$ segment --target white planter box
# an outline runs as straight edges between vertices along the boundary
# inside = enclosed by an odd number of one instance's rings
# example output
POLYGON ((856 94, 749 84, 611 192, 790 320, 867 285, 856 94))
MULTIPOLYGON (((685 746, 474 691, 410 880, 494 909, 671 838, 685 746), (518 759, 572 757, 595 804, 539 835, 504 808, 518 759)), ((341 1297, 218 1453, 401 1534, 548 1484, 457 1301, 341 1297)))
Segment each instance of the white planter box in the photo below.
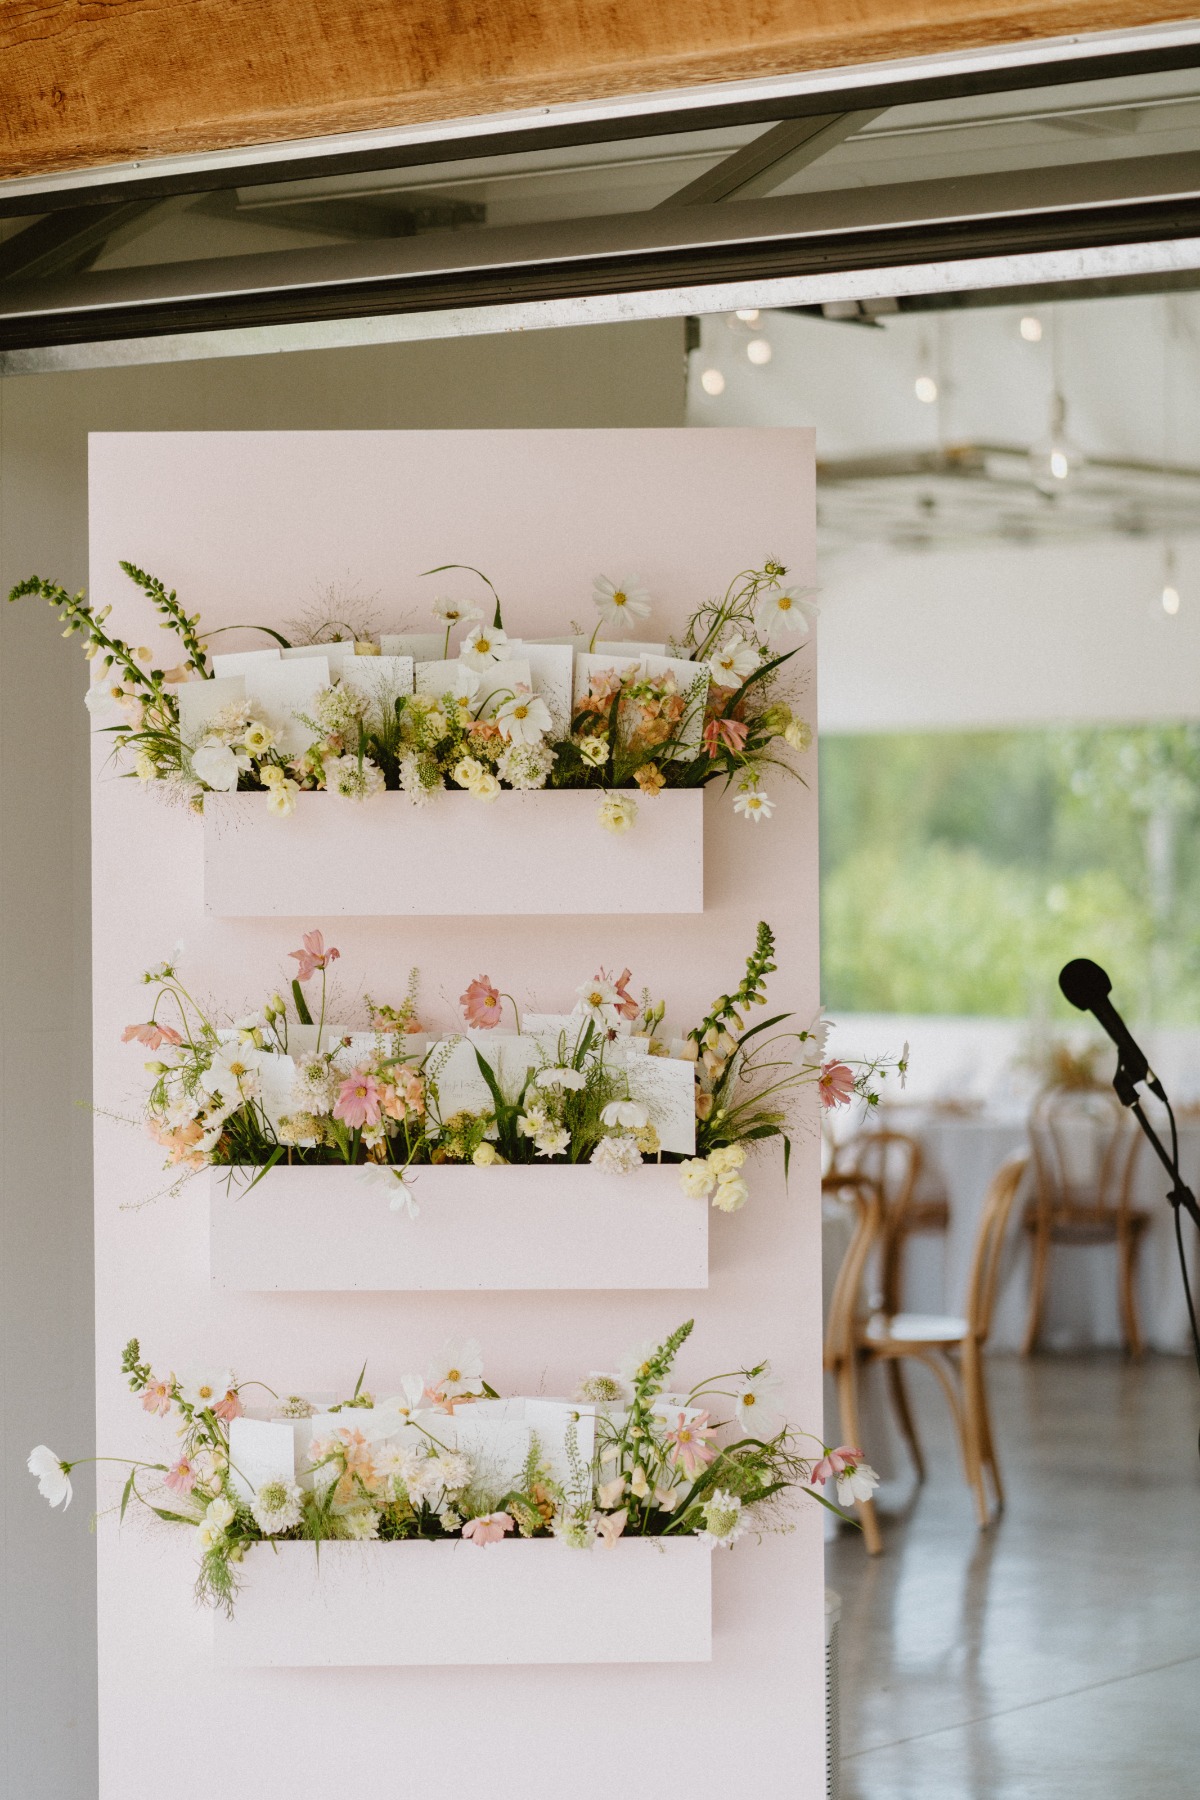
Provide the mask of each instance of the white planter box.
POLYGON ((214 1615, 215 1660, 233 1666, 401 1666, 578 1663, 696 1662, 711 1661, 711 1549, 695 1537, 676 1540, 621 1540, 613 1550, 574 1551, 552 1540, 507 1541, 481 1549, 467 1542, 420 1543, 322 1543, 318 1560, 311 1542, 256 1546, 244 1561, 233 1618, 214 1615))
POLYGON ((425 807, 415 807, 404 794, 390 792, 358 805, 323 793, 301 793, 291 817, 272 817, 261 794, 205 795, 204 817, 205 909, 216 916, 322 918, 379 916, 615 914, 693 913, 703 911, 703 792, 698 789, 637 798, 638 816, 632 828, 618 837, 602 829, 596 817, 600 796, 597 791, 505 792, 488 804, 464 792, 444 791, 425 807))
POLYGON ((708 1203, 680 1191, 678 1165, 648 1165, 622 1177, 584 1166, 497 1167, 421 1166, 410 1175, 419 1216, 391 1210, 388 1190, 356 1167, 277 1165, 249 1191, 253 1169, 210 1171, 211 1274, 214 1286, 229 1291, 444 1291, 482 1289, 691 1289, 708 1287, 708 1203))

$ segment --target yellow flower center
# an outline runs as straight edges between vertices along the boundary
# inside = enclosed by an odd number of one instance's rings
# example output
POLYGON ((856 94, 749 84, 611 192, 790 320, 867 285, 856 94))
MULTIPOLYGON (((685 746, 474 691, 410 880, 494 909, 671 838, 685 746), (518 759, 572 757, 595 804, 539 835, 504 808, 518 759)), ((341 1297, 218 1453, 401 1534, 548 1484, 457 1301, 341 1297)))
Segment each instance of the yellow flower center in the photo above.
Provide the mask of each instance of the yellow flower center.
POLYGON ((528 715, 529 708, 523 705, 514 708, 512 716, 517 719, 525 719, 528 715))
POLYGON ((612 594, 613 604, 617 606, 624 606, 627 602, 627 596, 624 591, 618 590, 612 594))
POLYGON ((589 996, 589 1004, 596 1006, 602 1005, 603 1000, 603 995, 598 991, 594 990, 589 996))
POLYGON ((678 1435, 678 1440, 681 1444, 690 1442, 692 1438, 692 1432, 686 1427, 681 1429, 678 1435))
POLYGON ((485 995, 484 1004, 488 1007, 493 1007, 497 1005, 498 1001, 496 996, 492 994, 485 995))
POLYGON ((752 1407, 755 1403, 755 1397, 753 1393, 744 1393, 742 1402, 744 1407, 752 1407))
POLYGON ((786 595, 781 595, 777 603, 778 610, 783 611, 791 610, 792 605, 792 601, 790 597, 786 595))
POLYGON ((458 1383, 462 1378, 460 1372, 457 1368, 451 1368, 447 1373, 448 1380, 458 1383))
POLYGON ((207 1400, 213 1397, 214 1391, 210 1386, 202 1385, 198 1391, 202 1400, 207 1400))

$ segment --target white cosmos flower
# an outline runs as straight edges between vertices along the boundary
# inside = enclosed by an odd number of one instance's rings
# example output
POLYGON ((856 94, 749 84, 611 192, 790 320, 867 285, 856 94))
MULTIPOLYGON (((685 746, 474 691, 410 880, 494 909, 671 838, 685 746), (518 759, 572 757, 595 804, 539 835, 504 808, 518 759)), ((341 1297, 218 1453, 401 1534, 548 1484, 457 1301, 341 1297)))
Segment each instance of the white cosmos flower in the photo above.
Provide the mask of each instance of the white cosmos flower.
POLYGON ((483 1390, 483 1355, 478 1341, 472 1338, 446 1344, 432 1365, 426 1384, 430 1392, 452 1398, 468 1394, 481 1394, 483 1390))
POLYGON ((434 600, 432 608, 433 616, 441 620, 449 626, 481 620, 484 615, 478 606, 441 598, 434 600))
POLYGON ((739 634, 733 633, 707 663, 714 685, 725 688, 736 688, 758 668, 760 659, 756 648, 739 634))
POLYGON ((624 626, 627 622, 648 617, 651 609, 649 593, 637 583, 636 579, 629 579, 616 583, 603 576, 598 576, 594 581, 593 600, 604 623, 624 626))
POLYGON ((209 1095, 219 1095, 227 1106, 234 1107, 241 1101, 254 1097, 260 1090, 263 1053, 251 1046, 236 1042, 221 1044, 214 1055, 210 1065, 200 1078, 200 1085, 209 1095))
POLYGON ((230 792, 236 789, 240 771, 250 769, 250 758, 244 755, 238 756, 229 745, 216 741, 202 743, 190 755, 194 775, 210 789, 221 792, 230 792))
POLYGON ((586 1085, 586 1076, 584 1072, 573 1068, 554 1067, 541 1070, 535 1078, 535 1085, 540 1088, 545 1088, 560 1091, 568 1089, 574 1091, 582 1090, 586 1085))
POLYGON ((734 801, 734 810, 757 822, 770 818, 776 803, 765 793, 757 789, 751 789, 737 795, 734 801))
POLYGON ((619 1100, 610 1103, 604 1107, 601 1116, 602 1122, 608 1127, 622 1127, 633 1130, 643 1129, 649 1122, 649 1111, 643 1104, 625 1100, 619 1100))
POLYGON ((506 741, 522 744, 538 744, 551 726, 551 716, 545 703, 524 686, 518 686, 513 697, 502 704, 495 713, 495 721, 506 741))
POLYGON ((224 1401, 233 1386, 233 1374, 229 1368, 211 1370, 203 1370, 178 1379, 178 1397, 197 1412, 208 1410, 224 1401))
POLYGON ((773 1402, 782 1384, 770 1373, 769 1365, 765 1365, 758 1375, 746 1375, 738 1385, 736 1392, 736 1412, 739 1425, 749 1435, 764 1440, 773 1436, 780 1428, 783 1420, 773 1402))
POLYGON ((577 989, 578 1001, 574 1010, 602 1025, 615 1028, 619 1023, 620 1016, 617 1010, 619 997, 615 986, 609 980, 598 978, 583 984, 577 989))
POLYGON ((511 656, 506 633, 501 629, 481 624, 473 627, 460 644, 458 654, 460 662, 475 670, 482 672, 493 670, 496 663, 506 660, 511 656))
POLYGON ((69 1465, 64 1463, 46 1445, 39 1445, 32 1450, 27 1461, 28 1470, 37 1479, 39 1491, 52 1507, 63 1506, 64 1512, 71 1501, 73 1489, 69 1476, 69 1465))
POLYGON ((837 1477, 837 1493, 840 1504, 847 1506, 856 1502, 864 1502, 870 1499, 880 1479, 876 1471, 864 1462, 852 1467, 837 1477))
POLYGON ((772 588, 759 602, 755 620, 756 628, 765 634, 780 630, 806 637, 820 610, 806 595, 808 591, 797 588, 784 589, 772 588))

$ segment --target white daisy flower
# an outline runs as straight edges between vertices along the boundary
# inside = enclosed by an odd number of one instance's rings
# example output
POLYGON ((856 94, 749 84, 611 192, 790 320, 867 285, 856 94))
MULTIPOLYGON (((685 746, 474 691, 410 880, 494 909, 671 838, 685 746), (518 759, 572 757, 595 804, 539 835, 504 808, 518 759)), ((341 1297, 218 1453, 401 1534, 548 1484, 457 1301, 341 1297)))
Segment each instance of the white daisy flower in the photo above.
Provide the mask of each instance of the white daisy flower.
POLYGON ((483 1356, 478 1340, 471 1339, 447 1343, 432 1365, 426 1384, 431 1393, 441 1395, 448 1399, 468 1394, 481 1394, 483 1390, 483 1356))
POLYGON ((478 606, 443 598, 436 598, 432 607, 432 615, 450 627, 481 620, 484 616, 482 611, 478 606))
POLYGON ((649 1111, 642 1103, 618 1100, 610 1103, 603 1108, 601 1115, 602 1123, 611 1128, 621 1127, 633 1130, 643 1129, 649 1122, 649 1111))
POLYGON ((535 1085, 540 1088, 546 1088, 558 1091, 566 1090, 579 1091, 585 1087, 587 1078, 584 1072, 573 1068, 555 1067, 541 1070, 535 1078, 535 1085))
POLYGON ((738 1385, 736 1392, 736 1412, 739 1425, 748 1435, 764 1440, 770 1438, 781 1428, 782 1418, 774 1403, 782 1384, 770 1373, 769 1365, 765 1365, 757 1375, 747 1374, 738 1385))
POLYGON ((766 794, 757 789, 750 789, 738 795, 734 801, 734 810, 757 822, 770 818, 776 803, 766 794))
POLYGON ((648 617, 651 609, 649 593, 633 579, 615 583, 603 576, 598 576, 594 582, 593 599, 602 620, 608 624, 624 627, 627 622, 648 617))
POLYGON ((505 701, 496 709, 495 721, 506 741, 521 744, 538 744, 551 726, 551 715, 543 700, 532 694, 530 689, 519 685, 512 698, 505 701))

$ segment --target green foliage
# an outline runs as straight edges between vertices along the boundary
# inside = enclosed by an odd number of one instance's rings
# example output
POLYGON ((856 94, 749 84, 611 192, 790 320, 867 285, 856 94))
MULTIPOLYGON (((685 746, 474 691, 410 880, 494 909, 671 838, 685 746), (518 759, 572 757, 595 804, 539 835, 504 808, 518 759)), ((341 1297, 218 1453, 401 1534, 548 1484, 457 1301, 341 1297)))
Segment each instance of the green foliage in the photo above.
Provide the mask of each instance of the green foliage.
POLYGON ((1200 1019, 1200 917, 1190 899, 1200 875, 1200 726, 1165 726, 1122 729, 827 737, 821 747, 823 987, 830 1009, 1024 1017, 1038 1009, 1069 1014, 1057 991, 1057 970, 1071 956, 1087 954, 1111 969, 1136 1013, 1181 1025, 1200 1019))

